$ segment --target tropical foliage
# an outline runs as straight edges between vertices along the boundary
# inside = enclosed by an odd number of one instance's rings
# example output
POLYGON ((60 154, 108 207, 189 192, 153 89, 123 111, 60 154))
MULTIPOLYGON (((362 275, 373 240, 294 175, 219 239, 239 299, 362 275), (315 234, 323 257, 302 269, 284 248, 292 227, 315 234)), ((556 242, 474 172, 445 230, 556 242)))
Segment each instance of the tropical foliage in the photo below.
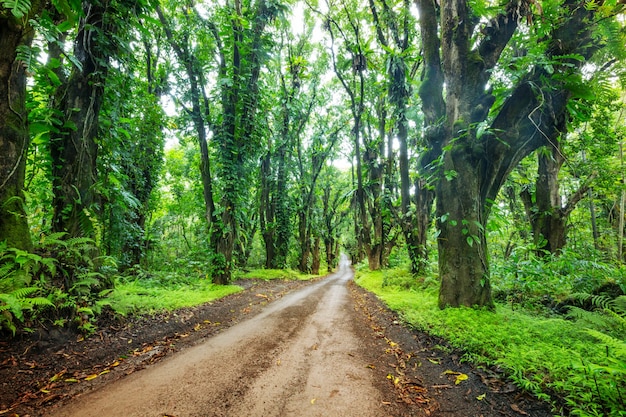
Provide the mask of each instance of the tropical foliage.
POLYGON ((265 277, 332 271, 342 251, 383 276, 381 283, 369 286, 389 296, 392 307, 406 310, 407 320, 445 336, 467 350, 470 359, 502 364, 516 381, 541 396, 551 390, 562 393, 570 410, 581 415, 618 415, 624 396, 624 240, 626 205, 625 3, 620 0, 471 1, 345 0, 228 0, 224 1, 57 0, 0 2, 0 332, 18 336, 42 324, 94 331, 99 312, 114 310, 123 313, 178 307, 171 295, 189 288, 202 295, 194 303, 238 290, 230 285, 253 268, 266 268, 265 277), (502 318, 540 328, 541 339, 562 330, 571 346, 553 348, 587 360, 539 364, 519 345, 519 362, 501 355, 505 341, 485 336, 481 341, 461 341, 441 328, 462 328, 476 318, 491 335, 519 330, 487 327, 502 318), (443 313, 433 306, 478 308, 443 313))

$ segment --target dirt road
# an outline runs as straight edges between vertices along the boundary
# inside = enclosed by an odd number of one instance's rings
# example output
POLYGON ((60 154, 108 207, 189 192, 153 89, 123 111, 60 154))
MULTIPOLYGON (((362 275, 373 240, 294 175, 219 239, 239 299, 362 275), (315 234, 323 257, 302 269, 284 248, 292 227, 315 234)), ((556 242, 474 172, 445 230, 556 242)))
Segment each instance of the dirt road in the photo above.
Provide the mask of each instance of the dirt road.
POLYGON ((260 314, 229 329, 205 342, 183 351, 153 366, 79 397, 51 414, 56 417, 65 416, 142 416, 234 416, 386 416, 381 394, 367 365, 355 327, 354 310, 346 285, 353 275, 348 262, 344 257, 338 271, 330 277, 272 303, 260 314))

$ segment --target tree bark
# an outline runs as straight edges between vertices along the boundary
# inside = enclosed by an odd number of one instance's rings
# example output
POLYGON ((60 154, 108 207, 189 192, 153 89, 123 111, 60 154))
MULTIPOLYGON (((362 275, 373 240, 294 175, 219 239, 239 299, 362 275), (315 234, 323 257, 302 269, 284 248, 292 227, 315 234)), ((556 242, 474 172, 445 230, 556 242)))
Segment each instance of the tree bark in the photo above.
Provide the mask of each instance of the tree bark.
POLYGON ((101 107, 111 51, 105 47, 104 38, 113 34, 114 30, 107 12, 108 2, 83 2, 83 14, 74 46, 74 54, 82 68, 73 67, 71 74, 65 85, 61 86, 55 98, 57 107, 65 117, 63 126, 59 126, 59 133, 51 137, 51 154, 53 161, 53 231, 58 232, 67 232, 68 237, 86 236, 91 238, 95 237, 94 225, 91 219, 94 206, 97 202, 97 193, 95 186, 97 179, 97 163, 98 146, 95 141, 98 130, 98 120, 101 107))
POLYGON ((530 222, 534 241, 538 255, 543 257, 552 254, 559 254, 567 243, 567 221, 572 211, 588 191, 590 182, 595 178, 595 174, 590 176, 580 188, 566 198, 567 204, 563 205, 563 200, 561 196, 558 176, 565 159, 560 148, 560 141, 549 145, 547 153, 539 153, 538 160, 537 180, 535 186, 535 194, 534 203, 529 189, 524 189, 520 194, 525 207, 527 216, 530 222))
POLYGON ((266 258, 264 266, 268 269, 276 268, 276 249, 275 232, 276 228, 275 221, 275 202, 272 198, 272 176, 271 163, 272 159, 271 154, 271 146, 267 154, 261 159, 260 176, 260 194, 259 217, 259 223, 262 237, 264 242, 266 258))
POLYGON ((320 253, 320 242, 321 240, 319 236, 316 236, 314 239, 312 258, 311 273, 315 275, 319 274, 321 260, 320 253))
MULTIPOLYGON (((436 212, 438 228, 439 271, 441 282, 439 306, 493 306, 490 289, 485 229, 490 207, 509 174, 522 159, 538 148, 556 140, 565 127, 567 116, 566 104, 571 94, 561 79, 552 76, 544 66, 536 66, 521 78, 492 118, 487 118, 495 100, 491 92, 485 89, 494 68, 522 19, 530 15, 530 3, 510 1, 503 12, 481 27, 479 38, 473 39, 480 21, 464 0, 453 0, 441 3, 441 13, 438 21, 436 3, 431 0, 418 0, 424 52, 424 77, 420 90, 426 124, 425 134, 430 148, 422 163, 423 168, 436 168, 436 212), (476 126, 489 121, 489 129, 479 136, 476 126), (441 22, 441 39, 437 30, 441 22), (442 95, 445 80, 445 101, 442 95)), ((580 71, 582 61, 562 58, 576 53, 587 60, 598 47, 591 33, 594 12, 575 0, 566 0, 563 4, 563 19, 552 31, 547 41, 546 59, 553 60, 554 73, 580 71)))
POLYGON ((19 46, 29 47, 33 38, 33 32, 32 28, 13 16, 6 9, 5 14, 0 16, 0 242, 6 241, 8 247, 13 247, 25 250, 32 250, 32 243, 24 203, 24 185, 26 160, 29 143, 28 116, 25 106, 26 94, 26 69, 24 63, 17 58, 17 50, 19 46))
POLYGON ((276 17, 278 9, 270 6, 265 0, 260 0, 250 9, 244 10, 240 1, 236 0, 231 11, 232 49, 228 64, 225 58, 227 54, 217 31, 213 31, 217 42, 221 59, 219 72, 221 79, 231 79, 232 83, 221 83, 222 122, 216 129, 215 140, 218 146, 219 172, 223 184, 220 208, 214 212, 211 228, 211 247, 218 262, 213 278, 214 283, 223 284, 230 282, 234 246, 238 233, 237 216, 241 214, 240 200, 245 192, 241 187, 249 172, 246 164, 255 149, 251 145, 254 135, 259 93, 258 81, 265 55, 264 38, 266 25, 276 17), (249 21, 251 25, 249 29, 242 26, 244 20, 249 21))

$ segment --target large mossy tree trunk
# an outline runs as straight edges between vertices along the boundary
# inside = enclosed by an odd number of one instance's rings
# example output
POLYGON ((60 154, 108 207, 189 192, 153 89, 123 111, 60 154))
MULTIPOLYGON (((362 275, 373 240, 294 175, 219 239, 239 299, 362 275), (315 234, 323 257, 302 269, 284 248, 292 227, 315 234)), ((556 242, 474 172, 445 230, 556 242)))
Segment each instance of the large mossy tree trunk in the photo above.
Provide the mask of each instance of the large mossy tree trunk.
POLYGON ((441 8, 432 0, 418 0, 424 55, 423 81, 419 91, 425 117, 425 134, 430 150, 422 159, 422 167, 437 168, 436 211, 438 229, 439 271, 441 283, 439 307, 476 306, 492 307, 485 230, 490 207, 509 174, 522 159, 538 148, 554 141, 565 129, 567 114, 566 105, 571 96, 562 74, 577 76, 583 63, 598 47, 597 40, 592 36, 594 12, 584 7, 584 3, 573 0, 564 1, 561 9, 562 17, 549 33, 543 55, 551 64, 550 68, 540 65, 531 67, 511 89, 500 107, 492 109, 496 97, 487 88, 492 72, 522 20, 531 20, 530 2, 510 1, 503 11, 480 28, 478 39, 474 39, 480 21, 464 0, 453 0, 442 3, 441 8), (488 122, 488 129, 479 135, 477 125, 488 122), (571 58, 575 54, 583 59, 571 58))
POLYGON ((17 54, 19 46, 30 47, 33 35, 33 31, 31 27, 12 15, 6 8, 0 14, 0 242, 6 241, 8 247, 14 247, 24 250, 32 250, 32 243, 25 209, 23 192, 24 186, 26 160, 29 143, 28 116, 25 106, 26 92, 26 65, 19 60, 17 54))
POLYGON ((58 133, 53 136, 50 143, 52 160, 53 190, 53 231, 58 232, 66 232, 69 237, 96 237, 92 219, 94 206, 97 202, 97 192, 95 188, 97 180, 97 162, 98 146, 96 142, 99 114, 101 109, 111 50, 107 48, 105 39, 113 34, 113 27, 108 12, 108 1, 91 1, 83 3, 83 14, 74 45, 74 54, 81 67, 73 66, 70 76, 59 89, 55 98, 55 105, 64 116, 63 125, 58 127, 58 133))
POLYGON ((231 81, 220 83, 222 112, 221 123, 215 127, 215 141, 217 145, 218 172, 222 185, 222 197, 219 205, 214 212, 211 224, 211 247, 215 258, 219 263, 213 275, 213 281, 218 284, 230 283, 235 241, 238 237, 238 216, 243 215, 240 202, 247 192, 245 186, 251 171, 249 162, 258 151, 257 142, 258 138, 257 113, 259 98, 259 80, 261 69, 268 57, 268 47, 272 42, 267 38, 266 27, 280 14, 280 9, 267 0, 259 0, 246 5, 237 0, 231 7, 230 31, 229 38, 233 43, 226 46, 219 31, 213 30, 220 57, 219 79, 231 81), (249 22, 250 27, 244 27, 244 22, 249 22))

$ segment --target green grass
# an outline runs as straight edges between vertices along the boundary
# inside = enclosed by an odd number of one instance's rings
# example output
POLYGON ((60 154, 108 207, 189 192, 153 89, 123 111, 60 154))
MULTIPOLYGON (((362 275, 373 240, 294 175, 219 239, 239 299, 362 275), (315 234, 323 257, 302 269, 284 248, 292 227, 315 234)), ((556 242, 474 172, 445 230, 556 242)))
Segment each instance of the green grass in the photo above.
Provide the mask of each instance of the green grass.
POLYGON ((275 279, 294 280, 309 280, 320 276, 322 275, 303 274, 298 271, 287 269, 282 270, 278 269, 253 269, 253 270, 246 272, 241 271, 235 274, 235 278, 240 279, 254 279, 271 280, 275 279))
POLYGON ((222 286, 213 284, 210 280, 204 279, 185 284, 175 283, 170 284, 148 279, 138 280, 126 282, 118 282, 115 289, 107 299, 113 309, 122 314, 126 314, 130 312, 140 314, 147 314, 165 310, 170 311, 180 308, 197 306, 243 290, 238 286, 232 285, 222 286))
MULTIPOLYGON (((621 411, 624 382, 618 373, 600 372, 595 364, 605 365, 611 361, 607 359, 608 347, 594 338, 579 324, 573 321, 556 318, 542 317, 512 310, 506 306, 498 305, 495 312, 465 308, 440 310, 437 305, 437 289, 432 286, 423 289, 414 278, 412 286, 406 283, 408 274, 400 270, 373 271, 361 271, 357 274, 356 283, 376 294, 392 309, 398 312, 402 318, 416 328, 445 339, 453 346, 466 352, 463 359, 477 364, 498 365, 507 371, 510 379, 542 399, 556 403, 554 393, 566 401, 572 415, 585 416, 601 415, 612 416, 625 416, 626 412, 621 411)), ((617 357, 618 362, 625 359, 617 357)))

